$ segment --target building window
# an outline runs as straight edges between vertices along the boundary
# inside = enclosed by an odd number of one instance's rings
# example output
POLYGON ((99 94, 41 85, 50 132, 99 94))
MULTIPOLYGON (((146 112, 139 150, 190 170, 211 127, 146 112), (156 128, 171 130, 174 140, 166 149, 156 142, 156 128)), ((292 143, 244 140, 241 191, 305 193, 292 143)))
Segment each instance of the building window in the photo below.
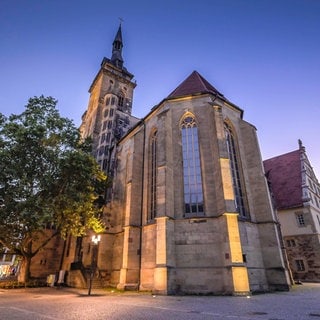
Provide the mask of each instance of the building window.
POLYGON ((111 108, 110 111, 109 117, 112 118, 114 113, 114 109, 111 108))
POLYGON ((304 271, 305 271, 305 267, 304 262, 303 260, 295 260, 296 268, 296 270, 301 272, 304 271))
POLYGON ((316 195, 315 198, 316 206, 319 207, 319 203, 316 195))
POLYGON ((204 213, 204 204, 201 173, 200 158, 199 146, 198 139, 198 130, 196 122, 194 117, 188 114, 183 120, 181 124, 182 141, 183 163, 184 194, 185 216, 202 216, 204 213))
POLYGON ((104 146, 101 146, 99 149, 99 156, 102 156, 104 153, 104 146))
POLYGON ((296 245, 295 240, 293 239, 288 239, 287 242, 287 247, 295 247, 296 245))
POLYGON ((236 209, 240 216, 241 217, 248 217, 245 207, 244 194, 243 190, 240 169, 240 165, 239 158, 237 152, 235 138, 230 126, 225 123, 225 134, 227 145, 227 149, 230 162, 230 167, 232 176, 233 184, 233 188, 234 192, 236 209))
POLYGON ((104 142, 105 138, 105 134, 103 133, 101 137, 100 143, 102 144, 104 142))
POLYGON ((149 219, 152 220, 156 217, 157 211, 157 131, 156 131, 152 134, 150 144, 150 212, 149 219))
POLYGON ((121 107, 122 107, 124 103, 124 99, 123 95, 119 95, 118 100, 118 106, 121 107))
POLYGON ((317 217, 317 219, 320 227, 320 219, 318 214, 317 217))
POLYGON ((110 97, 107 97, 106 102, 107 107, 108 106, 110 102, 110 97))
POLYGON ((115 103, 115 97, 112 97, 111 100, 111 105, 114 105, 115 103))
POLYGON ((104 159, 102 165, 102 170, 106 170, 108 165, 108 160, 106 159, 104 159))
POLYGON ((102 130, 105 130, 107 127, 107 121, 104 121, 102 130))
POLYGON ((108 117, 109 110, 107 109, 105 109, 104 113, 104 117, 108 117))
POLYGON ((111 134, 110 132, 107 132, 106 138, 106 142, 109 143, 110 142, 111 134))
POLYGON ((303 227, 305 226, 305 222, 303 214, 296 214, 296 218, 297 220, 298 226, 303 227))
POLYGON ((109 128, 107 129, 111 129, 112 127, 112 120, 109 120, 108 123, 107 127, 109 128))

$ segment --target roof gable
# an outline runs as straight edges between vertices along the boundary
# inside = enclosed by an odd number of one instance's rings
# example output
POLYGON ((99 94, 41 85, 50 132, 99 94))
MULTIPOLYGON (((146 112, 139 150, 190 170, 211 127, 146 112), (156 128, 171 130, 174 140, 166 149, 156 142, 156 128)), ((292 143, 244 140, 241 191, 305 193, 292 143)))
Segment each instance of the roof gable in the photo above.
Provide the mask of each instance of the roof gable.
POLYGON ((302 179, 301 170, 300 149, 294 151, 263 161, 264 166, 266 174, 268 180, 271 184, 271 189, 274 197, 275 203, 277 209, 282 209, 295 207, 303 205, 302 192, 302 179))
POLYGON ((190 76, 185 79, 175 90, 171 92, 167 98, 175 98, 184 96, 188 95, 192 95, 204 93, 209 93, 223 97, 224 96, 205 79, 196 71, 193 71, 190 76))

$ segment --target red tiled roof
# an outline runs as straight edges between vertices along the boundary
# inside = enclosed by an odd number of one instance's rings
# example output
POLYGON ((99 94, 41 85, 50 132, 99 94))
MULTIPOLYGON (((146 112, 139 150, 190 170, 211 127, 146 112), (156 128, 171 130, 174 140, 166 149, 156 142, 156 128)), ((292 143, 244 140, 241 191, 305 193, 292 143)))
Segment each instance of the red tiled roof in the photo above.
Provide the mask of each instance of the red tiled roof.
POLYGON ((271 184, 271 189, 274 197, 275 203, 277 209, 282 209, 295 207, 303 205, 302 196, 302 179, 301 170, 300 149, 263 161, 265 171, 267 178, 271 184))
POLYGON ((205 79, 196 71, 193 71, 190 76, 183 81, 175 90, 171 92, 167 98, 175 98, 187 95, 190 95, 204 93, 210 93, 215 95, 219 94, 222 98, 224 96, 217 90, 205 79))

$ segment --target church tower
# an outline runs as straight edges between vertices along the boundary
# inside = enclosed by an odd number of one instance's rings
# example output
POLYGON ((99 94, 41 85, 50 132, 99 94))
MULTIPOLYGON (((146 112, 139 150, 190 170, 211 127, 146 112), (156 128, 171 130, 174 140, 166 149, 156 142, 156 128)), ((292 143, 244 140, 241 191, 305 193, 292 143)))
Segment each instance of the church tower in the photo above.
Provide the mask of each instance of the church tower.
MULTIPOLYGON (((112 49, 111 58, 103 57, 100 68, 93 81, 89 89, 90 96, 87 109, 83 115, 80 131, 83 138, 91 137, 92 141, 92 151, 95 158, 103 171, 107 174, 108 178, 112 178, 114 174, 116 158, 116 148, 117 142, 140 120, 132 116, 132 108, 133 94, 136 84, 133 80, 134 76, 124 66, 124 61, 122 55, 122 51, 123 45, 121 24, 120 24, 112 44, 112 49)), ((93 251, 92 247, 91 238, 89 234, 85 237, 79 237, 76 239, 69 238, 67 242, 63 265, 66 270, 70 269, 68 282, 71 286, 86 287, 88 278, 79 270, 89 270, 92 262, 93 251)), ((106 204, 104 214, 105 221, 107 226, 105 233, 100 235, 101 239, 97 248, 97 258, 99 270, 110 270, 112 265, 112 253, 113 243, 117 243, 116 237, 116 233, 112 227, 115 223, 110 217, 112 192, 110 187, 106 192, 106 204)), ((104 272, 103 279, 109 279, 109 273, 104 272)))
POLYGON ((131 115, 132 109, 133 92, 136 84, 133 80, 133 75, 124 66, 124 61, 122 57, 122 50, 123 46, 121 24, 120 24, 112 45, 112 54, 111 59, 104 57, 102 61, 101 66, 89 89, 90 96, 87 110, 83 115, 80 130, 83 137, 91 137, 93 141, 93 153, 102 170, 106 172, 109 176, 113 175, 115 156, 115 143, 139 120, 131 115))

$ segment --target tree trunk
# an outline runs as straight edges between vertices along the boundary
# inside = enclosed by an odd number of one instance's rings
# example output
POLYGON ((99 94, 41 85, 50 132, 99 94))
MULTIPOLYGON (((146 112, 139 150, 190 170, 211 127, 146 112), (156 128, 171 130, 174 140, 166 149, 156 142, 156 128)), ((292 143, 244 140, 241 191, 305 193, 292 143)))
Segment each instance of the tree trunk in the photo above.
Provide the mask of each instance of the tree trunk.
POLYGON ((23 258, 21 267, 18 278, 18 281, 26 284, 29 282, 31 275, 30 269, 31 265, 31 260, 34 255, 32 252, 32 241, 29 241, 26 246, 26 251, 23 250, 22 253, 23 258))
POLYGON ((22 262, 19 274, 18 275, 18 281, 26 284, 27 283, 29 282, 30 278, 30 271, 31 261, 32 257, 28 256, 23 256, 22 262))

